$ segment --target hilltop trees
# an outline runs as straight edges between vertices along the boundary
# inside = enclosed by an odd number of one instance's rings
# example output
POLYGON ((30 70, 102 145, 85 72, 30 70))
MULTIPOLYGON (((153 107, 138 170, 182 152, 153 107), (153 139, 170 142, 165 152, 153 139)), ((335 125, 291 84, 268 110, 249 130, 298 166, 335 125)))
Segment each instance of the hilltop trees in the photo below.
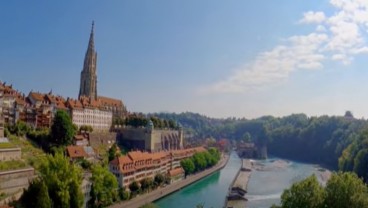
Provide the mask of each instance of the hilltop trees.
POLYGON ((81 190, 82 175, 79 167, 70 163, 68 159, 62 154, 57 153, 54 155, 47 155, 41 163, 39 171, 40 173, 39 178, 32 182, 28 190, 24 192, 19 202, 26 208, 30 207, 45 207, 63 208, 67 207, 74 208, 82 208, 84 197, 81 190))
MULTIPOLYGON (((187 140, 190 144, 198 144, 200 139, 211 137, 218 139, 225 138, 240 142, 249 141, 256 143, 259 146, 267 146, 268 151, 275 156, 328 165, 337 168, 338 164, 338 159, 341 155, 344 149, 348 147, 357 137, 358 132, 367 126, 368 122, 363 119, 355 119, 349 112, 344 116, 329 116, 309 117, 304 114, 294 114, 283 117, 264 116, 256 119, 247 119, 243 118, 239 119, 234 118, 218 119, 211 118, 198 114, 186 112, 178 114, 172 113, 161 113, 152 115, 164 119, 171 120, 176 120, 188 131, 192 138, 187 140), (315 154, 308 154, 313 151, 315 154)), ((355 158, 357 152, 352 152, 355 158)), ((359 157, 363 158, 362 153, 359 157)), ((352 166, 349 170, 353 170, 352 166)))
POLYGON ((30 132, 32 128, 31 127, 30 125, 20 120, 18 120, 15 125, 13 125, 7 126, 8 131, 12 134, 13 134, 17 136, 24 136, 29 132, 30 132))
POLYGON ((48 192, 53 203, 54 207, 71 207, 78 208, 82 206, 84 197, 81 191, 81 186, 82 178, 81 169, 77 166, 69 162, 68 158, 61 154, 58 153, 53 156, 48 154, 45 161, 42 164, 40 168, 41 179, 43 180, 48 188, 48 192))
MULTIPOLYGON (((281 208, 307 207, 310 208, 323 208, 327 207, 342 208, 357 208, 368 207, 368 189, 366 185, 355 173, 344 173, 340 172, 338 173, 333 173, 325 188, 320 185, 314 175, 302 181, 293 184, 291 188, 284 191, 281 197, 281 208)), ((273 207, 279 207, 274 205, 273 207)))
POLYGON ((89 125, 82 125, 81 127, 80 125, 79 131, 81 132, 85 131, 83 132, 93 132, 93 127, 89 125))
POLYGON ((117 200, 118 196, 118 183, 116 177, 110 172, 105 168, 99 165, 94 165, 92 168, 92 176, 91 181, 93 185, 92 184, 91 193, 91 201, 89 202, 92 207, 105 207, 112 204, 113 202, 117 200))
POLYGON ((341 156, 339 159, 339 166, 340 170, 347 171, 353 171, 355 172, 367 182, 368 182, 368 128, 355 137, 357 138, 343 151, 341 156))
POLYGON ((61 146, 73 144, 72 143, 72 141, 75 134, 76 133, 76 129, 72 122, 71 118, 67 112, 62 110, 58 110, 55 115, 52 126, 51 127, 51 138, 53 143, 57 145, 63 145, 61 146))
POLYGON ((116 158, 117 156, 118 158, 121 154, 120 150, 116 143, 114 143, 108 151, 108 160, 109 162, 116 158))
POLYGON ((332 175, 330 179, 327 183, 325 190, 326 190, 326 195, 325 204, 329 207, 353 208, 357 208, 368 207, 368 189, 366 185, 357 175, 353 173, 344 172, 340 172, 332 175))
POLYGON ((322 208, 323 206, 325 195, 325 191, 320 185, 315 175, 313 175, 302 181, 293 184, 291 188, 284 191, 281 197, 282 208, 308 207, 309 208, 322 208))
POLYGON ((40 208, 47 208, 52 207, 52 202, 48 193, 48 191, 47 187, 44 182, 38 179, 37 179, 33 181, 32 181, 29 186, 24 192, 22 196, 19 200, 22 206, 22 207, 29 208, 37 207, 40 208))

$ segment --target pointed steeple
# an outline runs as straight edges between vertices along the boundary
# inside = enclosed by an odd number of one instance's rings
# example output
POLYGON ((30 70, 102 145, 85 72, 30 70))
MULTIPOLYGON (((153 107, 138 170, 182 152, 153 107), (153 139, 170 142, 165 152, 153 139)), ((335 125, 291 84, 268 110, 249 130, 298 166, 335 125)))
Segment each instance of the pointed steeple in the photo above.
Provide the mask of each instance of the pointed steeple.
POLYGON ((94 21, 92 21, 92 26, 91 30, 90 37, 88 45, 87 54, 89 51, 94 52, 94 21))
POLYGON ((87 50, 85 56, 83 69, 81 73, 81 81, 80 86, 79 97, 84 96, 88 97, 92 99, 97 99, 97 76, 96 71, 97 71, 96 67, 97 61, 97 54, 94 47, 94 21, 93 21, 87 50))

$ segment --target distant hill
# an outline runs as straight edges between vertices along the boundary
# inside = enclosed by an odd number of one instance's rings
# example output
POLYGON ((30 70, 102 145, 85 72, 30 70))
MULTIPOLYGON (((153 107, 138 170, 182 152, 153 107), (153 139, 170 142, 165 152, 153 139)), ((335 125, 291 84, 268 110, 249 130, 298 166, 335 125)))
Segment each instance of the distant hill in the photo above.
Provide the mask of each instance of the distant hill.
POLYGON ((184 113, 159 113, 149 114, 165 119, 171 119, 181 124, 196 139, 211 137, 218 139, 222 138, 226 138, 237 141, 249 141, 266 143, 270 154, 281 157, 323 164, 336 168, 338 165, 338 159, 341 155, 344 149, 348 147, 353 141, 355 141, 362 130, 368 127, 368 120, 360 119, 356 119, 349 114, 351 116, 329 116, 309 117, 304 114, 293 114, 288 116, 282 117, 265 116, 255 119, 244 119, 230 118, 222 119, 212 118, 196 113, 186 112, 184 113))

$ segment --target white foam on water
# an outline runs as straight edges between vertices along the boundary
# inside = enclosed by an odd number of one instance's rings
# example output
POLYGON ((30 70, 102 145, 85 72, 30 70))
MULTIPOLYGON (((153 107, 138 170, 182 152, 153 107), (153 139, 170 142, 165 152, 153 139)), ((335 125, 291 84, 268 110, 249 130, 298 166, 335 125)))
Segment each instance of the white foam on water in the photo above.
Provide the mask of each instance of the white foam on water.
POLYGON ((277 194, 261 195, 245 195, 246 198, 250 201, 264 200, 267 199, 279 199, 281 198, 281 194, 283 193, 275 193, 277 194))

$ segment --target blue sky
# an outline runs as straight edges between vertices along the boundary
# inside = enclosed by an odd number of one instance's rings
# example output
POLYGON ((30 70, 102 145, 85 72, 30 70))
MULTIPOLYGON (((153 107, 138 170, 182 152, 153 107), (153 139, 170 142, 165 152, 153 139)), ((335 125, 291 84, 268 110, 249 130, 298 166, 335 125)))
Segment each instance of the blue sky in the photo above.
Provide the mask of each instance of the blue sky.
POLYGON ((122 99, 130 111, 149 112, 178 112, 191 111, 215 117, 227 117, 231 116, 252 118, 267 115, 281 116, 293 113, 305 113, 309 115, 342 115, 347 110, 351 110, 356 117, 368 117, 368 66, 368 47, 367 43, 368 17, 368 0, 281 0, 277 1, 263 0, 185 0, 96 1, 18 1, 0 1, 0 80, 5 81, 27 94, 31 90, 43 92, 50 91, 68 97, 77 97, 81 70, 91 27, 91 21, 95 20, 95 46, 97 51, 98 94, 122 99))

